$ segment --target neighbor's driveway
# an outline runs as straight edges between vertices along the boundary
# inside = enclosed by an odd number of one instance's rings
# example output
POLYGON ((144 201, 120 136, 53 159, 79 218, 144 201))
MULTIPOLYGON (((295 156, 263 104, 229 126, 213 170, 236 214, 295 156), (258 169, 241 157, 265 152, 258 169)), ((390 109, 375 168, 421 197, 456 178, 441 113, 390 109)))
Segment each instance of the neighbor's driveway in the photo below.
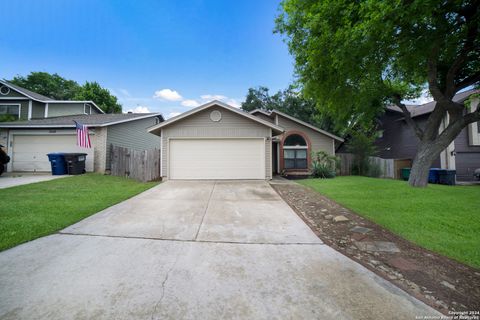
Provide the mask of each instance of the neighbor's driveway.
POLYGON ((266 182, 191 182, 169 181, 72 226, 55 235, 45 237, 0 253, 0 319, 36 318, 55 319, 87 319, 94 318, 117 319, 283 319, 287 318, 354 319, 411 319, 423 315, 438 315, 433 310, 356 263, 323 244, 266 182))
POLYGON ((34 183, 52 180, 60 178, 70 177, 68 175, 56 176, 46 173, 33 174, 31 173, 5 173, 0 176, 0 189, 2 189, 16 186, 34 183))

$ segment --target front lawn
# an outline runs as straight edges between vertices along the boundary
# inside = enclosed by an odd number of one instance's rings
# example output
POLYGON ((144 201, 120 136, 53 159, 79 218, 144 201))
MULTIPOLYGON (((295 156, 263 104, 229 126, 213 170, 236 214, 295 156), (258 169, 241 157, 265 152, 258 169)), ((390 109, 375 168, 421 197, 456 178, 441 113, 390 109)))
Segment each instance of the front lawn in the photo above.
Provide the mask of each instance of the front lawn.
POLYGON ((140 183, 133 180, 117 177, 93 174, 82 175, 4 189, 0 189, 0 251, 25 242, 53 233, 97 212, 133 196, 156 185, 158 183, 140 183))
POLYGON ((355 176, 348 176, 331 179, 306 179, 298 182, 313 189, 361 215, 369 219, 399 235, 419 245, 477 268, 480 268, 480 186, 456 186, 430 185, 426 188, 412 188, 404 181, 371 178, 355 176))

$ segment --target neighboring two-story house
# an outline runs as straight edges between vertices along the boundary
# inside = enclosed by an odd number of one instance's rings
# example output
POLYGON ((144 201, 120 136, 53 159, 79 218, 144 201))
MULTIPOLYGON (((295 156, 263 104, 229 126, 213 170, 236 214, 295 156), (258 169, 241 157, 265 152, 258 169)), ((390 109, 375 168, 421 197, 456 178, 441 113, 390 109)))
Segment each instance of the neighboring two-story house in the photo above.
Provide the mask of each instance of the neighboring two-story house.
MULTIPOLYGON (((417 151, 418 139, 411 128, 406 122, 402 112, 397 106, 389 106, 379 120, 379 129, 381 133, 380 137, 375 141, 378 151, 378 156, 385 159, 408 159, 413 160, 417 151)), ((456 170, 457 178, 458 181, 469 181, 474 179, 473 174, 475 170, 480 168, 480 123, 476 122, 471 124, 463 129, 447 149, 442 152, 439 158, 434 161, 431 167, 456 170)), ((420 127, 424 126, 429 116, 434 109, 435 105, 435 101, 420 105, 411 105, 407 106, 413 119, 418 123, 420 127)), ((453 99, 455 102, 464 103, 472 94, 480 92, 477 90, 469 90, 458 94, 453 99)), ((472 103, 468 106, 470 112, 477 109, 479 102, 479 98, 472 99, 472 103)), ((448 119, 444 119, 440 129, 443 130, 448 123, 448 119)))
POLYGON ((46 154, 53 152, 81 152, 87 154, 86 171, 104 172, 110 168, 110 146, 115 145, 140 150, 159 148, 160 144, 158 138, 147 132, 147 128, 163 121, 163 117, 157 113, 141 114, 105 114, 93 101, 58 101, 17 86, 6 81, 0 79, 0 116, 10 120, 6 122, 0 122, 0 145, 4 145, 11 160, 7 167, 7 171, 32 172, 50 172, 50 164, 46 154), (76 145, 76 132, 74 120, 88 126, 92 145, 90 149, 81 148, 76 145))

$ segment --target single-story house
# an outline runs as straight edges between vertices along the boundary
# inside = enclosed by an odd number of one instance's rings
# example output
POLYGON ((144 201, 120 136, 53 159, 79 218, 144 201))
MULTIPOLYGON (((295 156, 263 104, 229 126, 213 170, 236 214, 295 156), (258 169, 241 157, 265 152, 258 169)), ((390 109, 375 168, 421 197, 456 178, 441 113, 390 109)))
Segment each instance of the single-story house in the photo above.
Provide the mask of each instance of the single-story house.
POLYGON ((7 167, 7 171, 24 172, 50 172, 50 164, 46 154, 54 152, 79 152, 87 154, 86 163, 86 171, 93 171, 103 173, 110 169, 110 146, 114 145, 139 150, 159 148, 160 144, 158 137, 148 133, 148 128, 163 121, 163 117, 159 113, 139 114, 128 113, 124 114, 101 114, 73 115, 9 122, 0 122, 0 144, 6 146, 6 152, 12 158, 7 167), (92 149, 81 148, 76 145, 76 129, 73 120, 88 126, 92 149))
POLYGON ((308 173, 311 165, 310 156, 311 151, 322 150, 330 154, 335 154, 335 140, 342 141, 342 139, 302 121, 276 111, 267 112, 259 110, 251 113, 246 112, 219 101, 212 101, 151 127, 148 131, 161 137, 161 176, 167 179, 271 179, 273 174, 286 171, 308 173))
MULTIPOLYGON (((380 137, 375 141, 378 151, 378 156, 385 159, 405 159, 413 161, 417 151, 418 139, 413 131, 405 120, 403 112, 397 106, 389 106, 379 120, 380 137)), ((480 122, 475 122, 465 127, 454 140, 440 155, 433 163, 431 167, 456 170, 456 176, 458 181, 467 181, 474 180, 474 171, 480 168, 480 122)), ((422 128, 426 123, 437 102, 433 101, 422 105, 407 105, 413 119, 422 128)), ((480 91, 472 89, 458 94, 454 96, 453 101, 460 103, 464 103, 471 95, 480 91)), ((475 111, 479 104, 479 99, 475 98, 468 106, 469 110, 465 109, 465 112, 475 111)), ((443 130, 448 124, 448 115, 442 122, 439 130, 443 130)))

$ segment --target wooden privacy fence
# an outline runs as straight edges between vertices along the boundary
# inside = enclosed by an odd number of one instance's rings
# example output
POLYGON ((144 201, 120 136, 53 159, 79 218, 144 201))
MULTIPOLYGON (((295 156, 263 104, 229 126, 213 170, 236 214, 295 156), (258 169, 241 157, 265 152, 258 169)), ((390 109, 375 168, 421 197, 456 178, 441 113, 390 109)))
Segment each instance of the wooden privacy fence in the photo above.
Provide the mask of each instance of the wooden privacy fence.
POLYGON ((158 149, 145 150, 139 151, 127 148, 112 145, 111 148, 110 164, 111 171, 111 175, 132 178, 144 182, 152 181, 161 179, 160 170, 160 150, 158 149))
MULTIPOLYGON (((381 169, 382 173, 379 178, 397 178, 395 172, 395 159, 384 159, 377 157, 369 157, 370 161, 378 165, 381 169)), ((349 153, 338 153, 337 156, 340 157, 340 175, 351 175, 352 171, 352 165, 354 161, 354 155, 349 153)))

